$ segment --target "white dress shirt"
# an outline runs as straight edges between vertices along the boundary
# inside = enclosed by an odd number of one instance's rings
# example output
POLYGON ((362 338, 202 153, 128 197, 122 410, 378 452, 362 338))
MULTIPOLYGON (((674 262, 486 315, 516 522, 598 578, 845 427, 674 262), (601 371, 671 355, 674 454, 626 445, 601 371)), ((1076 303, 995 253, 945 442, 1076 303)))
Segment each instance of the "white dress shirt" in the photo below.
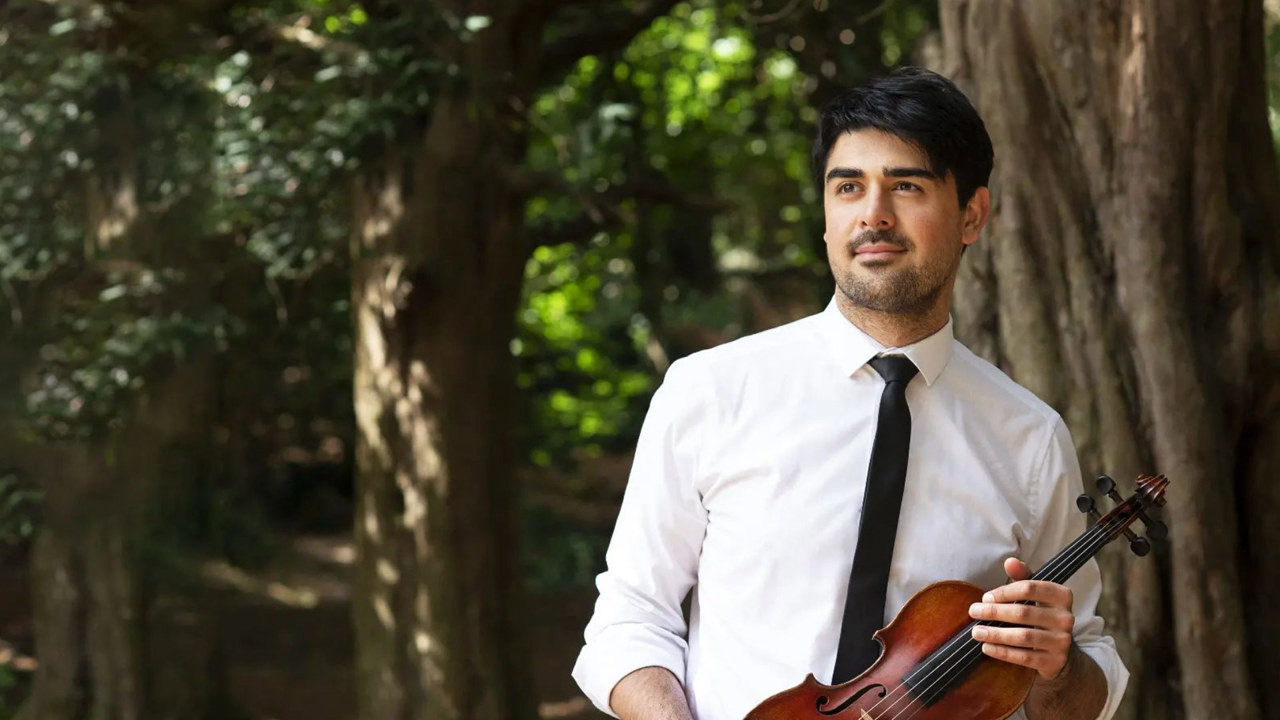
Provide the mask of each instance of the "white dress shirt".
MULTIPOLYGON (((600 594, 572 675, 589 699, 605 713, 613 686, 631 671, 650 666, 667 668, 681 681, 697 720, 740 720, 765 697, 799 684, 809 672, 828 684, 833 670, 883 382, 867 361, 887 350, 847 320, 833 302, 819 314, 689 356, 672 365, 649 408, 598 588, 600 594), (680 604, 693 589, 688 629, 680 604)), ((950 321, 941 331, 892 353, 906 355, 920 370, 905 392, 912 416, 909 462, 886 599, 885 625, 916 591, 935 581, 961 578, 988 589, 1007 583, 1001 561, 1016 555, 1036 570, 1083 531, 1086 525, 1073 500, 1081 491, 1080 469, 1068 431, 1056 411, 954 340, 950 321)), ((1097 564, 1091 560, 1066 584, 1074 591, 1075 641, 1105 674, 1109 693, 1100 718, 1112 717, 1129 675, 1095 611, 1101 588, 1097 564)))

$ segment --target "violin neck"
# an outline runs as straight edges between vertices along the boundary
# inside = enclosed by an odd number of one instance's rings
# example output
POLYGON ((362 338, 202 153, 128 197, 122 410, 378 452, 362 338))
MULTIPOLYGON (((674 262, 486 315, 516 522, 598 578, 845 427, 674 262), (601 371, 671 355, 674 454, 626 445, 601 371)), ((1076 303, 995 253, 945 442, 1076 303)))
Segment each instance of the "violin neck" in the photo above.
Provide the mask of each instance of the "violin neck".
POLYGON ((1101 518, 1036 572, 1031 579, 1040 580, 1061 584, 1073 575, 1104 546, 1126 530, 1141 510, 1141 504, 1132 498, 1117 506, 1109 513, 1101 518))

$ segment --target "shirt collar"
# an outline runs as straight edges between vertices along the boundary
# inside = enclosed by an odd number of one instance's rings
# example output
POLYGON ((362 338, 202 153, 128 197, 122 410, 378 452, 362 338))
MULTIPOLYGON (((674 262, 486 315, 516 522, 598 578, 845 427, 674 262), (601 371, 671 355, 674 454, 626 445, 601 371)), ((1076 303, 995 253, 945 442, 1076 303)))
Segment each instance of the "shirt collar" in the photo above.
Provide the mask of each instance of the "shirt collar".
POLYGON ((951 357, 953 345, 953 327, 950 317, 944 326, 933 334, 907 346, 896 348, 887 348, 868 335, 850 321, 839 311, 834 298, 819 316, 820 330, 831 346, 836 364, 847 376, 851 376, 871 359, 882 354, 900 354, 909 358, 916 366, 927 385, 932 385, 942 372, 951 357))

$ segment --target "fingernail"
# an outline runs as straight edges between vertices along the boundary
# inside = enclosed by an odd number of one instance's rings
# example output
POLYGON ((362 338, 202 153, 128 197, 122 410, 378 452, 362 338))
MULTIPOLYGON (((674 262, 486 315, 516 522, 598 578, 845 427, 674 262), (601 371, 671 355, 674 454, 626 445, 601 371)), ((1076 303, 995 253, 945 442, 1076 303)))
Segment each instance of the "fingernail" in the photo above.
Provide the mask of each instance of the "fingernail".
POLYGON ((994 594, 988 592, 988 593, 984 594, 983 598, 983 602, 988 602, 986 603, 994 602, 994 594))
POLYGON ((973 635, 974 639, 978 640, 982 640, 986 639, 987 635, 987 630, 982 627, 975 627, 973 630, 973 635))
POLYGON ((980 603, 975 603, 970 606, 969 612, 972 617, 977 617, 981 614, 983 607, 980 603))

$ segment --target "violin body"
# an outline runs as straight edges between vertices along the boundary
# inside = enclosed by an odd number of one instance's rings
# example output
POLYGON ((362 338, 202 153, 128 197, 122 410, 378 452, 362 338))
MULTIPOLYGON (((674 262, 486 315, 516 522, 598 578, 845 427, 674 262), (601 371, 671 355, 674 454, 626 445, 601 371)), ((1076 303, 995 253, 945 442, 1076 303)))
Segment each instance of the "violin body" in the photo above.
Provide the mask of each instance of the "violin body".
MULTIPOLYGON (((963 581, 944 581, 930 585, 914 594, 890 624, 873 636, 883 645, 879 659, 860 676, 834 687, 819 683, 811 673, 799 686, 769 697, 748 714, 745 720, 816 720, 827 717, 842 720, 1004 720, 1024 702, 1036 675, 1033 669, 983 656, 964 678, 927 706, 907 691, 904 682, 909 672, 970 623, 969 606, 981 600, 985 590, 963 581)), ((916 687, 917 694, 927 688, 916 687)))

